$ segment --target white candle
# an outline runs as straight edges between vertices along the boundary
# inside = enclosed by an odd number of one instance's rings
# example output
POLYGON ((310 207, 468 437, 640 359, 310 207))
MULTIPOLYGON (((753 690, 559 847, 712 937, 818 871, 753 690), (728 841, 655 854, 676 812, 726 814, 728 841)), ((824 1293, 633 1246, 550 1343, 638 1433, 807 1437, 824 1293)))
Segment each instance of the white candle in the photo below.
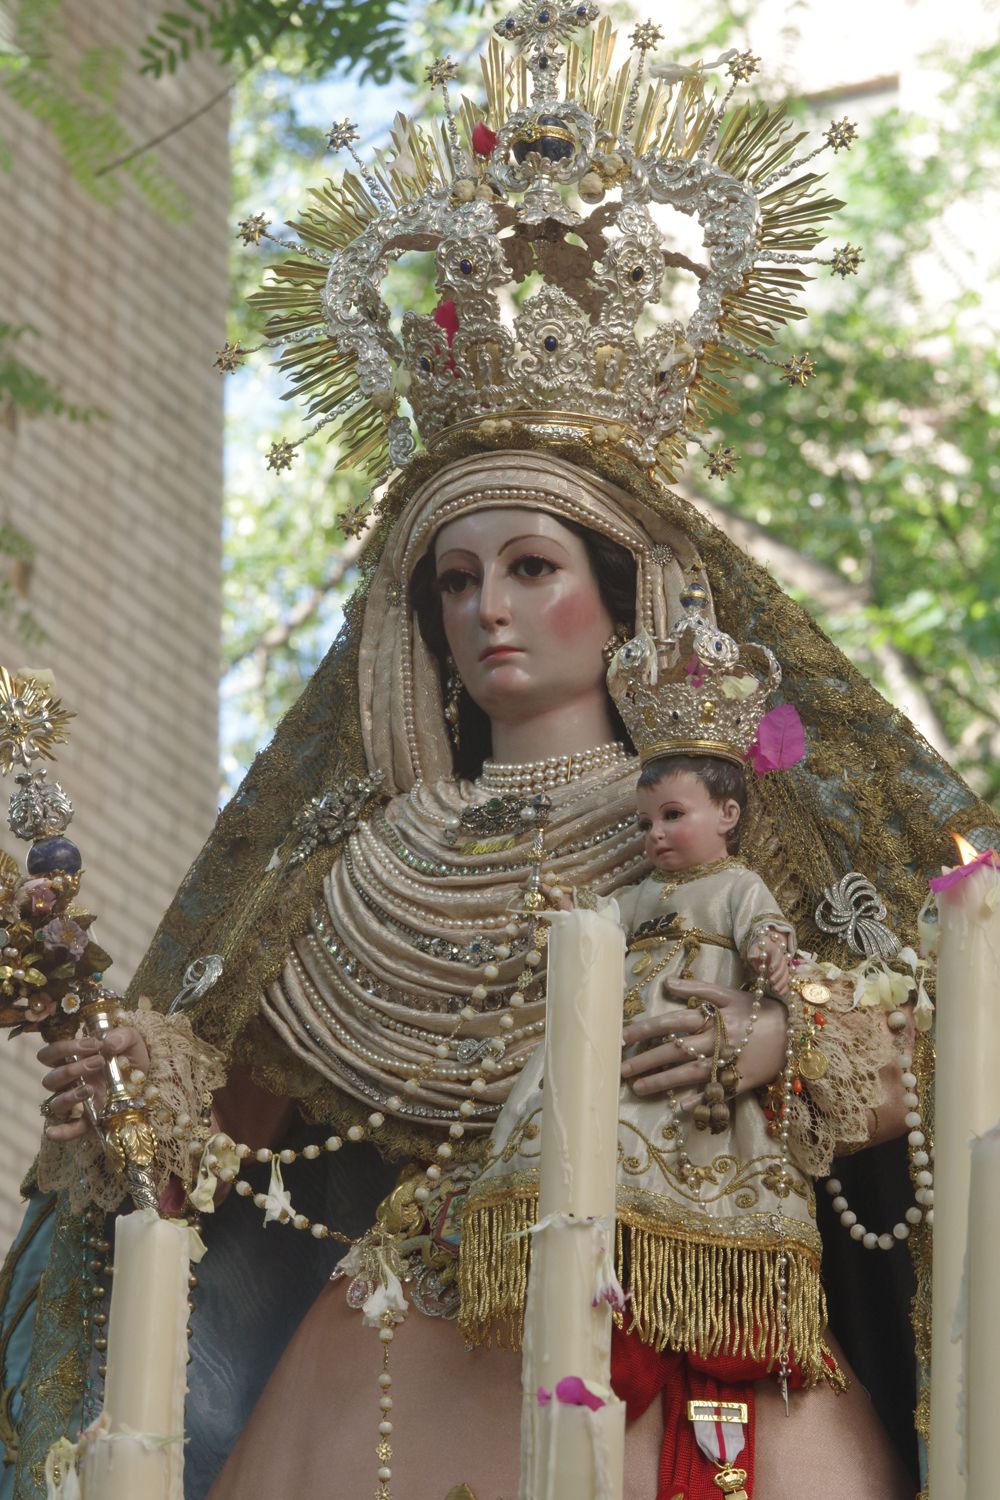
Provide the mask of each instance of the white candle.
POLYGON ((1000 1241, 1000 1123, 972 1144, 967 1280, 968 1312, 965 1333, 965 1356, 967 1500, 997 1500, 997 1426, 999 1387, 997 1354, 997 1338, 1000 1331, 1000 1279, 995 1272, 1000 1241))
POLYGON ((524 1333, 521 1500, 613 1500, 621 1495, 625 1408, 610 1392, 611 1308, 605 1301, 592 1305, 601 1265, 613 1243, 618 1127, 625 936, 616 921, 592 911, 575 911, 553 915, 549 947, 538 1223, 533 1239, 524 1333), (596 1411, 559 1402, 553 1393, 560 1380, 574 1376, 601 1388, 607 1403, 596 1411), (537 1403, 539 1386, 554 1395, 547 1405, 537 1403))
POLYGON ((114 1275, 109 1320, 107 1373, 104 1409, 95 1432, 82 1443, 81 1474, 83 1500, 183 1500, 183 1432, 186 1377, 189 1257, 189 1231, 185 1225, 161 1219, 151 1210, 137 1210, 116 1220, 114 1275))
MULTIPOLYGON (((973 1500, 962 1478, 959 1409, 962 1351, 954 1337, 969 1223, 970 1141, 993 1126, 1000 1111, 1000 872, 984 863, 956 883, 938 891, 941 935, 938 968, 935 1089, 935 1196, 933 1230, 933 1293, 930 1453, 930 1493, 934 1500, 973 1500)), ((1000 1394, 1000 1365, 978 1399, 990 1402, 994 1429, 1000 1394)), ((970 1325, 980 1316, 974 1305, 969 1310, 970 1325)))

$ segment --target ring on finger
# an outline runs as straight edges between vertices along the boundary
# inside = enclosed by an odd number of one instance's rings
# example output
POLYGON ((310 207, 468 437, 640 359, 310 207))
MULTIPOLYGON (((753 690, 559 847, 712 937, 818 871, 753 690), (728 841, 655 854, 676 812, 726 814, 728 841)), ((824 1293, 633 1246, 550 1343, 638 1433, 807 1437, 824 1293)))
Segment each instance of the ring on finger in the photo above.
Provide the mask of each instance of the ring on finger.
POLYGON ((49 1118, 52 1113, 52 1106, 55 1100, 60 1097, 60 1092, 55 1092, 46 1097, 41 1103, 39 1107, 40 1114, 45 1118, 49 1118))

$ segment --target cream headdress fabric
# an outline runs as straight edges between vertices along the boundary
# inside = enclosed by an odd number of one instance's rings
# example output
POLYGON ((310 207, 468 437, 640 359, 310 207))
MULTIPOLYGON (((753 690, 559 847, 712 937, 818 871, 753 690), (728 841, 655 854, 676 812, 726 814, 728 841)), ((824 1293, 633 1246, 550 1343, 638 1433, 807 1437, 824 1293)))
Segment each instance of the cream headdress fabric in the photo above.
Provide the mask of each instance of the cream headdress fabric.
POLYGON ((515 451, 476 454, 447 466, 416 491, 405 507, 384 552, 373 581, 362 632, 359 679, 362 732, 369 768, 386 771, 389 791, 407 791, 418 780, 432 781, 452 774, 437 667, 416 626, 406 595, 414 567, 444 523, 477 510, 510 506, 539 509, 581 524, 620 543, 635 555, 637 566, 636 624, 663 635, 680 615, 679 595, 687 578, 705 582, 697 552, 688 537, 616 485, 549 452, 515 451))

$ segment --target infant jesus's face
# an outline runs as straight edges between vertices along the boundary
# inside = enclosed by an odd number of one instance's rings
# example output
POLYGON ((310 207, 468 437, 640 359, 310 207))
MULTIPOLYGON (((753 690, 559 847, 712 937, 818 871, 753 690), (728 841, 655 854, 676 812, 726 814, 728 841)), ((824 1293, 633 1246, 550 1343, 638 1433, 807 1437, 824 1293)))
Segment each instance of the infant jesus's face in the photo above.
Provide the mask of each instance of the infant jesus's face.
POLYGON ((680 870, 725 858, 728 852, 726 834, 739 822, 740 807, 733 798, 721 803, 713 801, 706 786, 693 772, 685 770, 663 776, 653 787, 639 788, 636 794, 639 827, 645 837, 645 855, 654 868, 666 871, 680 870))

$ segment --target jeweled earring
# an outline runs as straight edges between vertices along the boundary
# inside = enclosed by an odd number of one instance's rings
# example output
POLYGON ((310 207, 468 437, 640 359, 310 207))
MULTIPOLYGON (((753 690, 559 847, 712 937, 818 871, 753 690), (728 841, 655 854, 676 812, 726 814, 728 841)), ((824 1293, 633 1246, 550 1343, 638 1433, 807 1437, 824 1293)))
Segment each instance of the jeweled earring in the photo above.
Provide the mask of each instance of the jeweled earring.
POLYGON ((450 655, 446 661, 447 680, 446 678, 444 715, 449 737, 455 750, 460 750, 460 727, 459 704, 463 684, 453 659, 450 655))
POLYGON ((618 649, 631 638, 631 633, 626 625, 620 623, 615 626, 614 632, 605 643, 602 649, 602 656, 606 664, 610 664, 618 649))

